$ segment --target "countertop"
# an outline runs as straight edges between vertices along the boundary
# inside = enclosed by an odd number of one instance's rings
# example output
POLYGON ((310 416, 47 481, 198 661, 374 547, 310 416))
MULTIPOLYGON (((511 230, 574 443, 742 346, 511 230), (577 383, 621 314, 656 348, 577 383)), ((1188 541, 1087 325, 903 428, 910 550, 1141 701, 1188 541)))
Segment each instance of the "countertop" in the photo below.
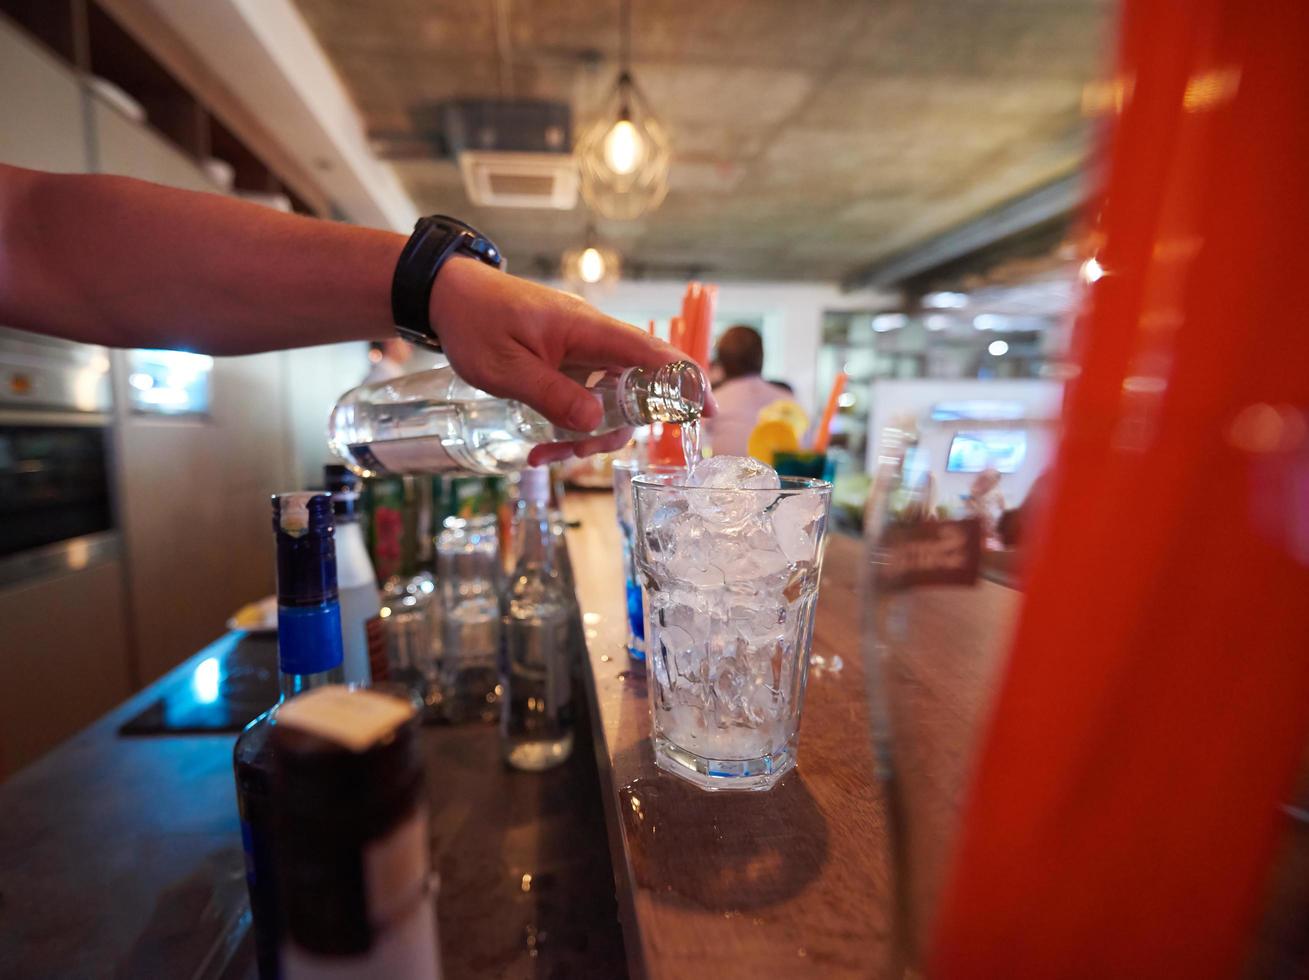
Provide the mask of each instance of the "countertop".
MULTIPOLYGON (((210 658, 260 660, 275 670, 276 640, 230 632, 0 787, 0 977, 250 978, 255 974, 231 763, 234 735, 119 736, 120 726, 153 703, 169 685, 192 685, 196 666, 210 658)), ((615 978, 625 971, 594 758, 588 750, 590 722, 584 709, 579 712, 578 748, 566 765, 541 775, 508 771, 500 761, 497 727, 490 725, 425 727, 434 865, 440 873, 439 926, 446 979, 537 976, 615 978)))
MULTIPOLYGON (((570 497, 567 516, 581 522, 569 537, 587 636, 596 749, 630 974, 660 980, 783 977, 869 977, 882 975, 890 957, 892 896, 887 810, 875 775, 864 663, 859 644, 864 601, 857 591, 862 542, 836 533, 829 538, 816 617, 812 665, 800 731, 798 767, 768 793, 707 793, 654 767, 644 671, 631 665, 625 651, 625 610, 619 536, 610 494, 570 497)), ((960 786, 966 737, 1005 645, 996 642, 1014 618, 1021 594, 1010 588, 1017 555, 987 563, 975 589, 919 597, 932 611, 919 622, 915 645, 942 654, 919 666, 921 689, 941 706, 940 724, 918 732, 915 744, 935 785, 960 786)), ((1284 843, 1267 881, 1264 913, 1253 937, 1243 977, 1303 978, 1309 954, 1309 760, 1301 787, 1287 800, 1284 843)))
MULTIPOLYGON (((815 624, 814 653, 800 735, 798 767, 768 793, 708 793, 654 768, 644 670, 628 661, 619 537, 611 495, 593 492, 568 498, 569 542, 587 644, 577 748, 568 765, 546 774, 511 773, 501 765, 493 726, 434 726, 426 729, 434 860, 443 880, 438 910, 446 977, 622 977, 678 978, 867 977, 880 974, 890 952, 891 902, 887 813, 875 775, 860 630, 859 542, 836 534, 829 539, 815 624)), ((168 685, 194 684, 195 667, 209 658, 275 657, 274 641, 229 633, 0 787, 0 976, 245 978, 254 975, 232 778, 231 735, 122 736, 119 727, 152 704, 168 685)), ((1296 817, 1277 871, 1249 976, 1292 976, 1306 953, 1307 824, 1296 817)), ((987 616, 1017 597, 999 584, 983 583, 987 616)), ((35 707, 59 692, 32 692, 35 707)), ((952 633, 951 617, 943 614, 938 629, 952 633)))
POLYGON ((610 494, 572 495, 566 503, 566 515, 580 524, 568 533, 588 647, 596 751, 631 976, 656 978, 869 977, 878 973, 886 955, 890 925, 890 883, 885 851, 887 817, 875 779, 856 590, 859 542, 836 534, 830 538, 820 589, 813 650, 826 666, 811 669, 801 725, 797 768, 768 792, 708 793, 654 768, 644 670, 631 664, 625 649, 625 610, 619 533, 610 494))

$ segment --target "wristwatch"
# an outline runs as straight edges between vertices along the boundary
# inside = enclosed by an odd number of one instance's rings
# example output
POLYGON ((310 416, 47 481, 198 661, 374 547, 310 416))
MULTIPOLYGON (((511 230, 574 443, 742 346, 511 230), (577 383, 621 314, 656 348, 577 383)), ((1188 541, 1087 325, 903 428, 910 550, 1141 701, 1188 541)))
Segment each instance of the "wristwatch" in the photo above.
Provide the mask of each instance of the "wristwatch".
POLYGON ((408 341, 438 351, 442 350, 437 327, 430 320, 430 296, 435 279, 447 259, 456 254, 468 255, 496 268, 502 267, 503 258, 498 248, 486 237, 466 223, 445 215, 433 215, 419 219, 397 262, 392 282, 391 299, 393 317, 398 333, 408 341))

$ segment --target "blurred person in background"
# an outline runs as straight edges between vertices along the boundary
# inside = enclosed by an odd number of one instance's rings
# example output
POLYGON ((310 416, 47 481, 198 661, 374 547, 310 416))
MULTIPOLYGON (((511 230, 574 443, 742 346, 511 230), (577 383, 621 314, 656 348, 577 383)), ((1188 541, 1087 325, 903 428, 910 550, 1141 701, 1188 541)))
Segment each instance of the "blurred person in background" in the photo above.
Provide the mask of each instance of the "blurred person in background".
MULTIPOLYGON (((16 328, 111 347, 177 349, 220 355, 239 355, 303 346, 394 337, 390 286, 407 235, 284 213, 225 196, 180 190, 120 176, 46 173, 0 164, 0 323, 16 328)), ((681 358, 679 351, 635 327, 610 318, 578 298, 508 274, 472 258, 456 255, 442 265, 430 292, 429 315, 448 359, 462 379, 494 395, 521 400, 564 428, 589 432, 601 423, 602 409, 588 390, 559 371, 561 365, 657 367, 681 358)), ((531 464, 619 448, 631 435, 626 429, 594 438, 535 447, 531 464)))
POLYGON ((988 548, 995 549, 1003 546, 998 534, 999 522, 1005 510, 1004 498, 1000 489, 1001 474, 994 466, 988 466, 977 475, 971 483, 969 493, 963 496, 964 509, 966 516, 977 518, 981 524, 984 542, 988 548))
POLYGON ((409 372, 410 368, 406 366, 412 358, 413 352, 410 344, 399 337, 394 337, 383 341, 371 343, 369 353, 370 368, 363 381, 364 384, 389 381, 409 372))
POLYGON ((760 411, 772 403, 790 397, 785 389, 761 378, 765 351, 759 331, 744 325, 735 325, 728 328, 717 341, 715 359, 720 368, 723 380, 712 388, 718 408, 716 416, 706 419, 706 431, 710 445, 715 455, 746 455, 749 436, 756 425, 760 411))
POLYGON ((707 379, 712 387, 716 388, 721 384, 724 379, 721 365, 716 358, 712 358, 708 366, 707 379))

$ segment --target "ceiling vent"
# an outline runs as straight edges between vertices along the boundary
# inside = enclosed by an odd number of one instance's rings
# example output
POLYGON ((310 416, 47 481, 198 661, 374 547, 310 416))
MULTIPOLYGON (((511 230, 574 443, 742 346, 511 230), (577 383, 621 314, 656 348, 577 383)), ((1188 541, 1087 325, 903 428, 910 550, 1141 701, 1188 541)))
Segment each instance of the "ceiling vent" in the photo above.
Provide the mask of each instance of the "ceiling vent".
POLYGON ((536 100, 460 100, 444 104, 440 109, 442 134, 450 154, 458 161, 465 188, 473 205, 491 207, 540 208, 568 210, 577 206, 579 172, 571 152, 571 112, 568 104, 536 100))
POLYGON ((465 151, 458 154, 458 161, 466 192, 474 205, 492 207, 539 208, 570 210, 576 206, 579 180, 576 164, 571 154, 480 151, 465 151))

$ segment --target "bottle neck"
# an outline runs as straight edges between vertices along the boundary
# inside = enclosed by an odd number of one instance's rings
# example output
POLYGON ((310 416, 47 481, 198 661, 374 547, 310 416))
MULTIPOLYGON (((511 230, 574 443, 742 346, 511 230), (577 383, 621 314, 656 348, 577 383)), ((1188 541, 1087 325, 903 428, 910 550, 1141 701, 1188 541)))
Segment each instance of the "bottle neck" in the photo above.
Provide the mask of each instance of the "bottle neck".
POLYGON ((331 683, 341 683, 343 679, 343 646, 340 607, 334 589, 330 599, 311 605, 278 604, 278 643, 281 698, 285 699, 309 689, 331 683))
POLYGON ((647 425, 654 422, 677 423, 692 421, 702 414, 707 384, 698 366, 689 361, 680 361, 654 369, 630 369, 621 373, 615 381, 616 400, 628 425, 636 426, 647 425))
POLYGON ((546 503, 528 500, 519 501, 516 517, 516 537, 518 543, 514 574, 519 575, 534 569, 540 574, 553 574, 556 568, 550 509, 546 503))
POLYGON ((278 602, 278 646, 281 695, 286 698, 314 686, 341 681, 342 677, 343 647, 334 533, 331 525, 294 534, 279 529, 277 536, 278 566, 277 586, 278 602))
POLYGON ((654 369, 637 368, 584 372, 570 370, 566 372, 590 391, 602 407, 602 422, 590 433, 548 427, 538 434, 536 420, 545 421, 529 409, 523 413, 522 435, 530 439, 573 439, 626 427, 646 426, 654 422, 681 423, 700 418, 708 385, 698 366, 690 361, 680 361, 654 369))
POLYGON ((315 673, 304 674, 280 673, 279 682, 279 703, 308 690, 333 684, 340 684, 344 682, 343 668, 339 665, 332 669, 315 673))

